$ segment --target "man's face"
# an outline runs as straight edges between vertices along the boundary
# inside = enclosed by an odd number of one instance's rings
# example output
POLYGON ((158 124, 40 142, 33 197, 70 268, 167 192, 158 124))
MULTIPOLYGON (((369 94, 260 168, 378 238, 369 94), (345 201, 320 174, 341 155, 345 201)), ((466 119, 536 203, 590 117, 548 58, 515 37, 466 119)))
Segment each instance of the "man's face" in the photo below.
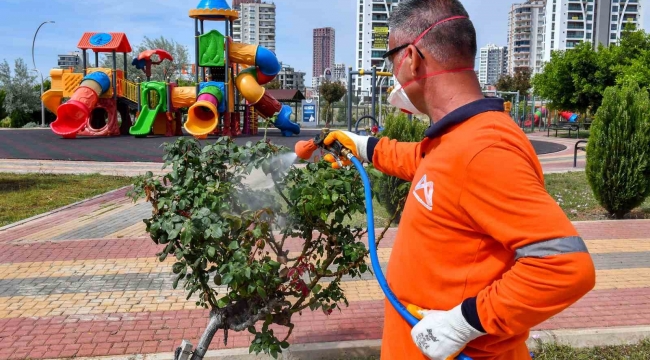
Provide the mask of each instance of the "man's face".
MULTIPOLYGON (((412 67, 412 56, 418 56, 419 49, 417 49, 412 45, 403 41, 399 42, 392 33, 391 35, 390 33, 388 41, 389 49, 402 48, 385 59, 389 69, 400 84, 406 84, 415 79, 414 73, 412 67)), ((404 89, 404 90, 411 101, 416 107, 421 108, 422 90, 417 83, 412 83, 404 89)), ((424 66, 424 62, 420 61, 420 66, 424 66)))

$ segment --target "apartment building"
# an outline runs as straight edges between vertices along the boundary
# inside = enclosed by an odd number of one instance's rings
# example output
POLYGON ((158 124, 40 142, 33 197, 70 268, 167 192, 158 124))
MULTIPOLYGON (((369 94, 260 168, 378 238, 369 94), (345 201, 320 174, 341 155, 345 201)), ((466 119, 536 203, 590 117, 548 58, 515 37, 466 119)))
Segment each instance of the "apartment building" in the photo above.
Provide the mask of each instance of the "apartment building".
MULTIPOLYGON (((355 70, 361 69, 370 70, 374 65, 381 69, 384 62, 381 56, 387 49, 388 21, 391 11, 398 6, 400 0, 357 0, 357 38, 356 62, 352 65, 355 70)), ((354 83, 355 89, 360 89, 362 94, 369 96, 371 87, 371 81, 370 77, 365 76, 363 77, 358 77, 354 83)), ((383 83, 386 87, 390 85, 383 83)))
POLYGON ((508 49, 504 45, 503 47, 492 44, 488 44, 488 45, 480 49, 479 72, 479 81, 481 86, 490 85, 494 85, 502 75, 507 73, 508 69, 508 49))
POLYGON ((588 1, 572 0, 547 0, 546 13, 547 22, 544 61, 550 60, 552 51, 571 49, 581 42, 589 42, 594 46, 601 44, 607 46, 620 42, 622 30, 629 24, 636 28, 642 28, 642 0, 592 0, 588 1))
POLYGON ((540 72, 543 67, 544 60, 546 17, 545 7, 548 0, 529 0, 525 2, 513 4, 509 14, 507 68, 508 74, 514 74, 517 69, 524 68, 529 68, 535 73, 540 72))
POLYGON ((240 18, 233 23, 233 41, 242 43, 260 45, 272 51, 276 52, 276 8, 275 3, 258 0, 235 0, 233 4, 233 9, 240 11, 240 18))
POLYGON ((281 70, 277 78, 281 85, 282 89, 295 89, 304 92, 306 88, 305 84, 305 80, 306 72, 296 71, 291 65, 281 64, 281 70))

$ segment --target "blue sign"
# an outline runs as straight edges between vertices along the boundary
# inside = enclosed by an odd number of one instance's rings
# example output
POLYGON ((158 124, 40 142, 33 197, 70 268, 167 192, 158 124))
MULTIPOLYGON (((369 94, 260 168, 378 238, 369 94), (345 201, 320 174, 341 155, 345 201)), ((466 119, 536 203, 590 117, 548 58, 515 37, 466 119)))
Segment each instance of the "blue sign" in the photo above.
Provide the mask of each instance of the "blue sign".
POLYGON ((303 105, 303 122, 311 123, 311 122, 315 123, 316 121, 316 105, 304 104, 303 105))
POLYGON ((112 35, 111 35, 107 33, 97 33, 90 38, 89 41, 93 46, 103 46, 109 43, 112 39, 112 35))

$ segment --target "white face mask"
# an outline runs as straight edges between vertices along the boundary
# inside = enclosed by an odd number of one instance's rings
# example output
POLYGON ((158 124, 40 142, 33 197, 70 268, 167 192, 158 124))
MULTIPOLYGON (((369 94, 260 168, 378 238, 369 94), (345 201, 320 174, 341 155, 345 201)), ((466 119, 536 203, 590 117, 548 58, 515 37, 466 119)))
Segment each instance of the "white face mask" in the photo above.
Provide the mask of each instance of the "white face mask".
POLYGON ((417 115, 420 114, 424 114, 416 108, 410 100, 402 86, 394 76, 394 81, 395 85, 393 90, 390 94, 387 100, 392 105, 408 113, 417 115))

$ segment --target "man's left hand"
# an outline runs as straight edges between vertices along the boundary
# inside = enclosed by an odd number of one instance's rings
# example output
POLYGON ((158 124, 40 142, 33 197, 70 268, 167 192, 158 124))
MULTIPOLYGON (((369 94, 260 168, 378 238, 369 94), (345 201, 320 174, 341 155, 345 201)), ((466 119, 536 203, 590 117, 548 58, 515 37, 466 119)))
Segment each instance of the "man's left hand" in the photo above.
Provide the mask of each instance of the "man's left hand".
POLYGON ((433 360, 446 360, 458 355, 469 342, 481 336, 486 334, 475 329, 465 320, 460 305, 448 311, 424 310, 419 311, 424 317, 411 331, 412 339, 425 356, 433 360))

